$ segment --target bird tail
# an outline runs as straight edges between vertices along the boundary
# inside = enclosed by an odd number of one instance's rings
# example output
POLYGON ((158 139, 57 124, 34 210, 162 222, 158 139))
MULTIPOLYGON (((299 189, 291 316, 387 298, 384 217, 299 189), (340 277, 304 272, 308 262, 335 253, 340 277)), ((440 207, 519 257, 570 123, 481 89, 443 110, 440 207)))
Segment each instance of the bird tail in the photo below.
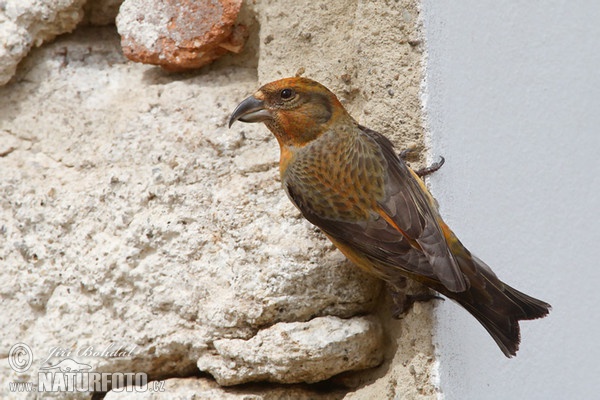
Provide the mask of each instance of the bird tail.
POLYGON ((469 257, 460 257, 459 262, 461 269, 470 280, 470 286, 465 292, 451 292, 444 288, 441 292, 459 303, 473 315, 487 330, 507 357, 515 356, 520 344, 520 333, 519 320, 529 320, 541 318, 548 314, 551 306, 547 303, 527 295, 513 288, 501 281, 483 261, 469 254, 469 257))

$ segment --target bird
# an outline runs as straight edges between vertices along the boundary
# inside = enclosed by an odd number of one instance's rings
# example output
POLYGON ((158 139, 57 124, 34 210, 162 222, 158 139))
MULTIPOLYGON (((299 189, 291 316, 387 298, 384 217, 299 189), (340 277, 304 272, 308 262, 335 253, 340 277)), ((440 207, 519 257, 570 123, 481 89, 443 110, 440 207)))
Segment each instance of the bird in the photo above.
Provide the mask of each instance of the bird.
POLYGON ((280 177, 283 188, 290 200, 307 220, 320 229, 331 242, 356 266, 386 282, 393 294, 410 278, 458 303, 481 323, 507 357, 515 356, 520 344, 519 320, 530 320, 545 317, 552 308, 549 304, 516 290, 499 279, 488 265, 469 251, 442 219, 437 204, 421 178, 439 165, 419 173, 409 167, 387 137, 358 123, 345 109, 334 93, 318 82, 305 77, 290 77, 265 84, 235 108, 229 119, 229 129, 235 121, 250 123, 264 123, 277 140, 280 148, 280 177))

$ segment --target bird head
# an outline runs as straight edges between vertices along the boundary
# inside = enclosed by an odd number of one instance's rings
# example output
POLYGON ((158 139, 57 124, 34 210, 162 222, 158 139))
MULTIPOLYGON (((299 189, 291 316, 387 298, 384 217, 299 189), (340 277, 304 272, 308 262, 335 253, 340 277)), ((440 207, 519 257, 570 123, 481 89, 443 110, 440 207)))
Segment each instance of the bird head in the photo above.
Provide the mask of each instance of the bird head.
POLYGON ((335 95, 324 86, 317 82, 307 78, 286 78, 269 83, 263 86, 251 96, 242 101, 233 112, 229 120, 229 128, 237 120, 244 122, 264 122, 278 140, 281 146, 290 146, 301 147, 318 137, 327 130, 328 126, 339 117, 350 117, 345 110, 335 95))

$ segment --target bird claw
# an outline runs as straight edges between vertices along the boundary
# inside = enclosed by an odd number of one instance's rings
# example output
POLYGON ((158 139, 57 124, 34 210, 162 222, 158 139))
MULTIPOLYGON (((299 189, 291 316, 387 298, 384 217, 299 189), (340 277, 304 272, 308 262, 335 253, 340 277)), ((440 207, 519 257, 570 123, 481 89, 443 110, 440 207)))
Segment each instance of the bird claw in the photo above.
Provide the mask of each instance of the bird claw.
POLYGON ((404 296, 398 293, 392 293, 393 305, 392 311, 392 315, 395 319, 399 319, 413 306, 415 302, 426 302, 432 300, 440 300, 444 301, 444 298, 436 294, 428 293, 424 293, 412 295, 406 295, 404 296))
MULTIPOLYGON (((441 168, 445 162, 445 158, 442 156, 440 156, 440 160, 427 167, 420 169, 414 172, 421 178, 427 176, 435 172, 441 168)), ((404 161, 408 161, 416 150, 410 147, 403 150, 398 154, 399 158, 404 161)))
POLYGON ((437 171, 443 166, 445 162, 445 158, 442 156, 440 156, 440 160, 438 162, 434 163, 427 167, 420 169, 414 172, 420 177, 421 178, 422 178, 431 174, 437 171))

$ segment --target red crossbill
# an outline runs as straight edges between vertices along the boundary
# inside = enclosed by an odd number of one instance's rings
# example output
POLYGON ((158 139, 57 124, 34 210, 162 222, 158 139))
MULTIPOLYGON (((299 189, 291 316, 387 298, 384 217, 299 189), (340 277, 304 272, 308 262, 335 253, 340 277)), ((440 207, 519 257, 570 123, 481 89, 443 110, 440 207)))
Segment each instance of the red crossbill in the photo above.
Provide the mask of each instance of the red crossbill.
POLYGON ((473 315, 487 330, 507 357, 515 356, 520 342, 519 320, 540 319, 548 314, 551 305, 520 292, 501 281, 483 261, 470 253, 441 218, 437 205, 421 179, 396 153, 391 142, 384 136, 357 123, 348 113, 334 94, 321 84, 306 78, 286 78, 264 85, 253 95, 241 102, 230 117, 229 127, 237 120, 244 122, 263 122, 274 135, 280 146, 280 171, 283 188, 293 203, 307 220, 321 229, 342 253, 359 267, 387 282, 392 289, 399 287, 405 278, 413 279, 457 302, 473 315))

